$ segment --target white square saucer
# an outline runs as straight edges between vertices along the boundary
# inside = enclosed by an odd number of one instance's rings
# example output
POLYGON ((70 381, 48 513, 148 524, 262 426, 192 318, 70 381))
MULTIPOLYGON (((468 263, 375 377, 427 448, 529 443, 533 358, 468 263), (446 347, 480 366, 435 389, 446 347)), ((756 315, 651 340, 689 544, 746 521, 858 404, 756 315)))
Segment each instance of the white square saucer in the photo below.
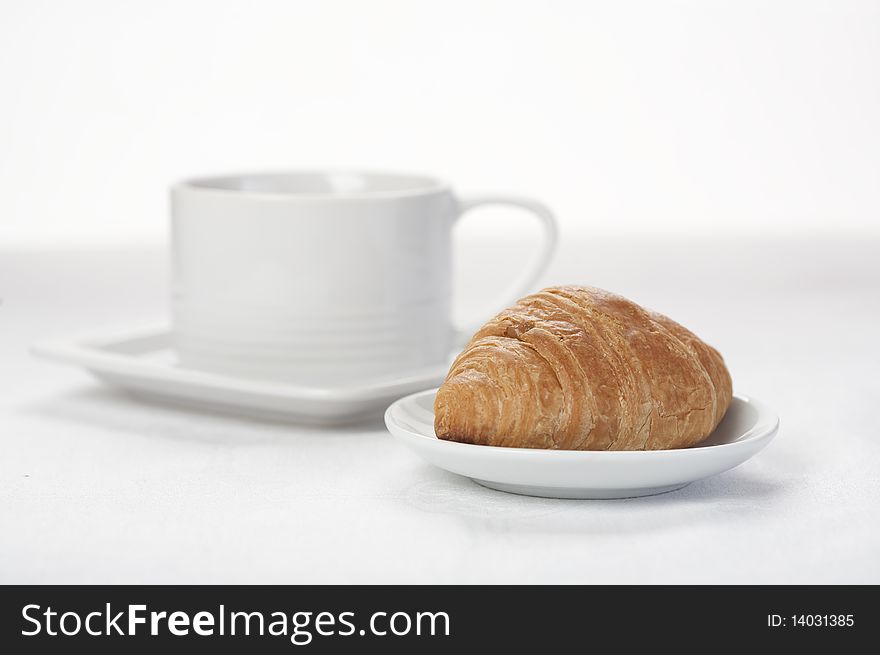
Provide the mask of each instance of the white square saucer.
POLYGON ((302 423, 333 425, 351 423, 380 414, 391 402, 404 395, 439 385, 447 373, 447 366, 412 372, 402 376, 375 380, 370 383, 329 388, 315 388, 240 378, 186 368, 178 364, 171 347, 171 332, 168 326, 160 325, 97 333, 31 345, 31 352, 44 359, 82 367, 107 384, 139 396, 211 410, 302 423))

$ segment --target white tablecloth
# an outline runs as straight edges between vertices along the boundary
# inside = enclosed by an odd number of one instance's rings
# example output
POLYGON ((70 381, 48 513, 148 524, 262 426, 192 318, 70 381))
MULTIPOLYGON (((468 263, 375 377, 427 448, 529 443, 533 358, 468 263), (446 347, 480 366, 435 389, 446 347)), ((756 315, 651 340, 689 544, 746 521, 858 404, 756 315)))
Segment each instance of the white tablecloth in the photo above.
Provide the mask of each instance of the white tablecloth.
MULTIPOLYGON (((522 497, 491 491, 427 465, 391 439, 379 422, 338 431, 259 422, 142 403, 106 389, 78 370, 34 360, 25 349, 34 340, 166 317, 166 256, 161 249, 0 254, 0 583, 183 583, 490 582, 564 583, 709 582, 880 582, 880 433, 876 419, 880 396, 880 270, 878 241, 842 240, 591 241, 568 238, 544 281, 589 283, 615 290, 681 321, 723 352, 738 392, 759 398, 779 410, 782 432, 766 450, 737 469, 663 496, 619 501, 564 501, 522 497)), ((482 275, 486 283, 465 285, 465 305, 477 308, 493 287, 514 274, 516 258, 504 256, 511 245, 485 242, 465 248, 459 279, 482 275)))

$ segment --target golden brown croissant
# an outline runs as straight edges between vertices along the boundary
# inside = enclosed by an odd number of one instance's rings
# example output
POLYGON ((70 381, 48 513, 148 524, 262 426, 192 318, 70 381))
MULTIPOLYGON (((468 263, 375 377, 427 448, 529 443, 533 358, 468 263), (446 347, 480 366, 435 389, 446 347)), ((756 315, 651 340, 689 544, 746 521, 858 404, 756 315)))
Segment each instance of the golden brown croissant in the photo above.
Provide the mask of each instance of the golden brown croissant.
POLYGON ((720 354, 683 327, 663 315, 651 312, 624 298, 595 288, 576 286, 551 287, 524 298, 489 321, 476 334, 454 362, 435 399, 435 432, 439 438, 483 445, 578 450, 648 450, 686 447, 699 442, 712 432, 726 412, 732 396, 731 379, 720 354))

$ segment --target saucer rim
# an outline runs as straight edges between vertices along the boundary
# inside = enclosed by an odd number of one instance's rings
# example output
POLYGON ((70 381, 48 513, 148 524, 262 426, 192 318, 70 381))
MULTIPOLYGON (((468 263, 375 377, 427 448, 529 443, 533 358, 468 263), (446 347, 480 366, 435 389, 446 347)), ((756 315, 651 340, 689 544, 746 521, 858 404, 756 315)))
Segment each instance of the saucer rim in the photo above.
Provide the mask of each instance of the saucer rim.
POLYGON ((151 338, 170 338, 172 330, 168 323, 149 323, 133 327, 108 329, 83 333, 74 336, 36 341, 29 346, 30 353, 43 360, 76 366, 98 374, 104 373, 120 376, 133 376, 154 381, 164 381, 171 377, 177 382, 220 390, 302 400, 345 402, 362 402, 394 395, 396 389, 406 395, 417 385, 436 385, 446 374, 449 366, 445 365, 409 373, 402 377, 376 384, 362 384, 337 387, 315 387, 268 380, 260 380, 200 370, 148 360, 133 354, 109 351, 108 347, 117 342, 151 338))
POLYGON ((778 414, 768 406, 750 396, 734 394, 733 399, 753 407, 758 413, 758 417, 754 425, 735 440, 727 443, 706 445, 696 444, 687 448, 672 449, 612 451, 523 448, 466 443, 440 439, 435 435, 429 435, 414 431, 402 425, 393 414, 396 410, 404 411, 403 406, 414 401, 423 396, 436 395, 438 388, 434 388, 409 394, 392 402, 385 412, 384 419, 387 429, 395 436, 394 431, 398 430, 409 438, 423 440, 441 448, 453 449, 474 454, 507 455, 518 457, 549 458, 557 457, 588 459, 631 459, 636 457, 655 456, 668 458, 675 457, 693 457, 697 453, 707 453, 758 446, 760 450, 775 437, 780 427, 780 420, 778 414))

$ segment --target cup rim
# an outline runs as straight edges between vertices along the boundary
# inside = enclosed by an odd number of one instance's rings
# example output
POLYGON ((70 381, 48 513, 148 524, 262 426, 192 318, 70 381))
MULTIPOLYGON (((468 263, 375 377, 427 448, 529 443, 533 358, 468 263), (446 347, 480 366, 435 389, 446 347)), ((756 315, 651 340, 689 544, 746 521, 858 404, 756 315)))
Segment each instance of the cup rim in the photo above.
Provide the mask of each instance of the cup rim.
POLYGON ((289 169, 204 175, 186 178, 173 184, 171 191, 253 199, 294 201, 301 200, 373 200, 423 196, 450 191, 450 185, 443 180, 432 176, 415 173, 400 173, 392 171, 354 168, 328 168, 326 169, 289 169), (278 191, 249 189, 233 186, 237 183, 249 179, 315 176, 329 176, 352 175, 376 178, 396 178, 407 181, 414 185, 395 189, 378 189, 351 191, 278 191), (224 182, 231 186, 223 186, 224 182))

